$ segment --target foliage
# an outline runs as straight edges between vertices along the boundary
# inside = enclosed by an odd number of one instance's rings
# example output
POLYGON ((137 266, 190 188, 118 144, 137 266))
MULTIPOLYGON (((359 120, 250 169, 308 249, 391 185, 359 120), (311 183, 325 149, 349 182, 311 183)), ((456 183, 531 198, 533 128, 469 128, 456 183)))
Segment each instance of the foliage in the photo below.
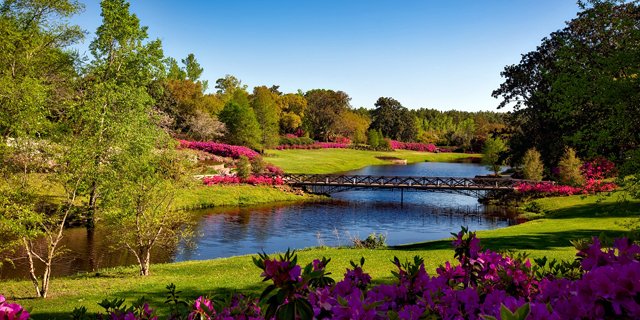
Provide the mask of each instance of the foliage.
POLYGON ((389 143, 392 149, 397 150, 409 150, 425 152, 435 152, 436 148, 434 145, 415 142, 416 143, 405 143, 393 140, 389 141, 389 143))
POLYGON ((383 135, 392 139, 409 142, 413 142, 417 135, 417 128, 415 124, 415 119, 408 109, 404 107, 396 100, 392 98, 388 98, 380 97, 375 104, 376 109, 371 112, 373 120, 370 127, 377 130, 383 135))
POLYGON ((250 159, 259 155, 258 153, 246 147, 210 142, 187 141, 185 140, 176 140, 180 143, 179 148, 187 148, 196 150, 200 150, 216 155, 224 157, 230 157, 234 159, 238 159, 242 155, 243 155, 250 159))
POLYGON ((514 112, 509 116, 508 123, 511 128, 511 150, 516 158, 520 158, 526 150, 535 147, 542 152, 546 166, 551 166, 559 157, 564 145, 572 146, 579 155, 586 157, 604 156, 615 161, 623 161, 626 151, 637 149, 640 144, 640 125, 638 117, 638 73, 640 54, 637 40, 640 36, 640 7, 636 1, 625 3, 618 1, 589 1, 590 6, 581 5, 582 11, 562 29, 552 33, 533 51, 523 55, 519 64, 507 66, 501 74, 506 80, 492 95, 501 98, 500 108, 514 105, 514 112))
POLYGON ((218 184, 234 184, 245 183, 255 185, 283 185, 284 181, 278 176, 274 177, 269 177, 262 175, 252 175, 247 178, 243 178, 239 176, 220 176, 204 177, 203 181, 205 185, 210 186, 218 184))
POLYGON ((576 153, 574 149, 567 147, 563 155, 558 164, 559 171, 560 177, 560 181, 564 184, 572 186, 576 186, 584 184, 584 178, 581 171, 582 163, 580 159, 576 157, 576 153))
POLYGON ((368 142, 369 146, 373 148, 377 148, 379 145, 379 141, 378 134, 376 130, 377 129, 369 129, 368 134, 368 142))
POLYGON ((278 97, 275 101, 278 109, 280 121, 280 130, 284 133, 292 133, 299 129, 303 124, 303 119, 307 111, 307 100, 302 96, 295 94, 286 94, 278 97))
POLYGON ((294 137, 286 136, 282 137, 282 135, 279 139, 278 145, 282 146, 283 145, 311 145, 315 144, 315 141, 307 137, 294 137))
POLYGON ((226 129, 225 124, 210 116, 210 115, 199 110, 196 110, 195 115, 190 117, 186 122, 190 129, 188 134, 193 138, 200 141, 208 141, 224 136, 226 129))
POLYGON ((230 102, 225 105, 224 109, 219 113, 219 120, 225 123, 227 131, 226 139, 229 143, 247 147, 253 149, 261 149, 260 128, 253 110, 246 103, 239 104, 234 102, 230 102))
POLYGON ((337 132, 340 118, 344 112, 349 106, 350 97, 345 93, 341 91, 337 91, 320 89, 314 89, 305 93, 305 97, 308 101, 307 116, 316 137, 321 140, 328 141, 329 136, 337 132))
POLYGON ((354 248, 358 248, 375 249, 387 246, 386 243, 387 234, 376 234, 375 232, 371 234, 364 240, 358 238, 357 236, 350 237, 350 239, 354 248))
POLYGON ((558 196, 580 194, 591 194, 603 192, 610 192, 614 190, 618 187, 616 183, 610 183, 598 180, 591 179, 587 179, 583 186, 577 187, 566 185, 560 185, 547 183, 545 184, 536 184, 534 185, 522 183, 516 185, 515 190, 520 193, 526 193, 532 196, 540 197, 541 196, 558 196))
POLYGON ((265 170, 265 164, 261 156, 255 156, 250 160, 251 166, 251 172, 256 174, 260 174, 264 172, 265 170))
POLYGON ((540 153, 534 148, 527 150, 523 159, 523 167, 522 171, 525 179, 532 180, 542 180, 544 172, 544 167, 542 162, 540 153))
POLYGON ((237 176, 242 179, 247 179, 250 177, 251 171, 251 166, 248 157, 244 155, 240 155, 236 164, 237 176))
POLYGON ((615 163, 612 162, 603 158, 597 158, 583 164, 580 169, 583 176, 587 179, 603 179, 612 178, 617 176, 617 169, 615 163))
POLYGON ((224 78, 220 78, 216 80, 216 84, 215 88, 217 89, 216 96, 220 99, 226 104, 232 100, 237 91, 241 91, 246 92, 248 85, 242 85, 240 80, 235 77, 231 75, 227 74, 224 78))
POLYGON ((26 320, 30 319, 30 315, 28 311, 18 304, 14 303, 10 304, 6 302, 6 298, 0 294, 0 319, 22 320, 26 320))
POLYGON ((251 105, 260 130, 260 143, 266 148, 275 147, 278 142, 279 122, 277 107, 274 98, 277 99, 277 95, 275 95, 265 86, 260 87, 255 87, 253 93, 251 101, 251 105))
POLYGON ((167 92, 176 99, 178 110, 181 116, 186 117, 191 115, 195 115, 198 110, 212 116, 218 115, 224 107, 224 102, 217 97, 212 95, 204 95, 204 87, 200 81, 195 82, 190 79, 181 80, 171 79, 166 80, 166 87, 169 92, 167 92))
POLYGON ((493 171, 496 177, 502 168, 502 163, 500 160, 500 153, 505 150, 504 142, 499 138, 489 138, 486 142, 484 147, 482 151, 483 156, 482 161, 483 164, 493 171))

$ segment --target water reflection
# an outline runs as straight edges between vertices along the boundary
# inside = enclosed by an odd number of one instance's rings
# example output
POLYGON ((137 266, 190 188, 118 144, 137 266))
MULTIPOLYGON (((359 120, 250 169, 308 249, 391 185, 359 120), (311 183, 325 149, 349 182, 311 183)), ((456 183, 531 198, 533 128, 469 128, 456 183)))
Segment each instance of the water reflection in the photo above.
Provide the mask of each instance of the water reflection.
MULTIPOLYGON (((173 261, 200 260, 256 253, 263 250, 268 253, 285 251, 289 248, 303 248, 324 244, 328 246, 348 245, 350 236, 365 238, 372 233, 388 233, 388 244, 393 245, 447 238, 451 232, 457 232, 462 225, 474 230, 488 230, 507 226, 514 223, 512 218, 515 213, 502 208, 481 206, 474 197, 455 194, 420 192, 405 192, 401 204, 399 192, 377 191, 354 191, 334 194, 330 200, 294 203, 283 203, 237 208, 216 208, 192 211, 193 216, 203 237, 197 239, 198 248, 191 250, 186 249, 181 253, 168 253, 157 249, 152 256, 152 263, 173 261)), ((111 233, 108 229, 99 228, 93 233, 89 233, 83 228, 72 228, 65 231, 64 245, 70 251, 56 263, 52 271, 53 277, 104 268, 136 264, 135 258, 126 250, 110 251, 108 238, 111 233)), ((470 163, 421 163, 404 166, 372 166, 349 173, 371 175, 472 177, 489 173, 484 167, 470 163)), ((26 278, 28 269, 24 260, 19 260, 15 270, 7 263, 0 270, 0 278, 26 278)))

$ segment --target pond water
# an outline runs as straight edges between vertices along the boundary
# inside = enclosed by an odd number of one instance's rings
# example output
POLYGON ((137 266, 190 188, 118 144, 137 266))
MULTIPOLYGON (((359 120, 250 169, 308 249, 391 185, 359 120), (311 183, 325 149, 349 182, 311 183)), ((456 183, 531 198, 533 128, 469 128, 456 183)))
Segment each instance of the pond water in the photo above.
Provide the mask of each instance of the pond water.
MULTIPOLYGON (((514 213, 504 208, 484 206, 478 203, 476 198, 457 194, 422 192, 404 192, 402 202, 400 192, 378 191, 353 191, 334 194, 329 200, 269 204, 261 206, 201 209, 191 212, 203 237, 196 238, 197 248, 193 250, 178 250, 174 252, 157 251, 152 258, 153 263, 175 261, 200 260, 257 253, 263 251, 270 253, 321 245, 334 246, 351 244, 349 238, 354 236, 363 239, 373 232, 387 234, 387 245, 394 245, 448 238, 451 232, 458 232, 463 225, 473 230, 487 230, 504 227, 514 223, 514 213)), ((111 252, 106 240, 109 231, 99 230, 89 236, 84 228, 74 228, 67 231, 65 244, 70 251, 54 267, 53 276, 69 275, 104 268, 135 264, 134 258, 125 251, 111 252)), ((395 165, 372 166, 347 173, 368 175, 472 177, 489 173, 484 167, 470 163, 426 163, 395 165)), ((25 262, 18 261, 14 270, 6 263, 1 270, 1 278, 27 277, 25 262)))

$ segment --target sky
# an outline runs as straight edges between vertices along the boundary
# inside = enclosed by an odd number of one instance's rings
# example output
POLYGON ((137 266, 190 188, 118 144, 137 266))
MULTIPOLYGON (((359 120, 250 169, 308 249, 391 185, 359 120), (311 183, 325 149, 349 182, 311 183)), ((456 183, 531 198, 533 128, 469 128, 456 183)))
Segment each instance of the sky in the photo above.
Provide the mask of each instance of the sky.
MULTIPOLYGON (((491 97, 491 93, 505 80, 499 75, 505 66, 519 63, 522 54, 535 50, 545 36, 565 26, 565 22, 574 18, 579 10, 575 0, 403 1, 352 0, 304 1, 216 1, 131 0, 130 11, 138 16, 142 25, 147 26, 150 38, 162 40, 164 54, 180 60, 192 52, 204 70, 201 80, 209 80, 209 92, 215 92, 215 81, 229 73, 250 87, 279 85, 283 93, 294 93, 298 90, 324 89, 341 90, 350 95, 352 108, 373 108, 378 97, 392 97, 409 109, 427 108, 440 110, 495 111, 500 100, 491 97)), ((78 49, 89 56, 88 45, 95 36, 95 31, 101 22, 99 0, 87 0, 85 12, 71 19, 71 23, 79 25, 90 33, 84 43, 78 45, 78 49)))

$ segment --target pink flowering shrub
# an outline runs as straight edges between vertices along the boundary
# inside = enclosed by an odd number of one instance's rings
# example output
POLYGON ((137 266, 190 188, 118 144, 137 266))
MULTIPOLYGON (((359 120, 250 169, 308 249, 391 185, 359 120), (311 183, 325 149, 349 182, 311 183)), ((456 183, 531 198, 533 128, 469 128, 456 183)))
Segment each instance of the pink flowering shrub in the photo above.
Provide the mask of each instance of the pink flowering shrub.
POLYGON ((417 143, 405 143, 398 141, 387 139, 386 139, 389 143, 392 149, 397 150, 408 150, 426 152, 434 152, 436 151, 436 147, 432 144, 417 143))
POLYGON ((205 185, 210 186, 218 184, 233 184, 246 183, 254 185, 282 185, 285 183, 280 176, 273 177, 261 176, 263 175, 255 176, 253 175, 246 179, 235 176, 220 176, 204 177, 203 181, 205 185))
POLYGON ((451 153, 452 151, 451 149, 443 148, 438 148, 438 151, 444 153, 451 153))
POLYGON ((234 159, 238 159, 241 155, 245 155, 251 160, 255 156, 259 155, 258 153, 246 147, 210 142, 201 142, 195 141, 177 140, 181 144, 178 148, 182 149, 187 148, 191 149, 204 151, 218 156, 226 157, 230 157, 234 159))
POLYGON ((345 137, 337 136, 339 137, 329 137, 329 141, 340 144, 351 144, 351 140, 345 137))
POLYGON ((4 296, 0 295, 0 319, 5 320, 5 319, 10 320, 26 320, 30 319, 30 314, 25 310, 18 304, 14 303, 8 304, 4 296))
POLYGON ((283 174, 284 172, 284 171, 281 167, 274 165, 271 163, 270 163, 265 166, 265 172, 269 173, 278 174, 283 174))
POLYGON ((618 187, 615 183, 611 183, 593 179, 588 179, 582 187, 575 187, 563 185, 545 184, 538 184, 532 185, 524 183, 517 184, 515 188, 516 192, 532 194, 543 194, 551 196, 557 196, 581 194, 593 194, 599 192, 609 192, 614 190, 618 187))
POLYGON ((306 149, 310 150, 315 149, 338 148, 345 148, 343 149, 349 148, 349 145, 345 144, 335 143, 329 143, 319 142, 312 145, 281 145, 277 147, 277 150, 301 149, 306 149))
POLYGON ((603 179, 615 177, 617 176, 617 169, 614 163, 605 159, 601 158, 597 158, 593 160, 585 163, 580 169, 583 175, 587 179, 603 179))

